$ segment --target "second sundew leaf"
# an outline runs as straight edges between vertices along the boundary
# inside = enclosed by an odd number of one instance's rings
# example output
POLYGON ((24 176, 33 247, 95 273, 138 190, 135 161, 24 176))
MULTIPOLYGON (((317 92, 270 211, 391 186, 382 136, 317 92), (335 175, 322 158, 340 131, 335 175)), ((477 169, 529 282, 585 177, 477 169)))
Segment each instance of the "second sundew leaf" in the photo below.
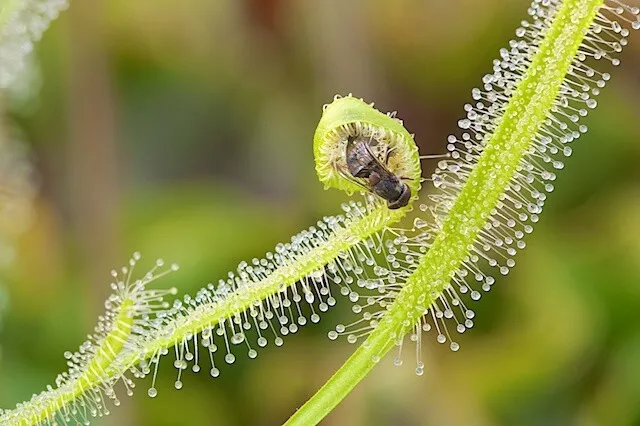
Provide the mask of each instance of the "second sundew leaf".
MULTIPOLYGON (((419 206, 431 216, 416 219, 414 236, 403 235, 394 242, 398 252, 387 260, 399 266, 395 270, 403 279, 392 286, 379 287, 383 294, 372 298, 363 306, 364 318, 348 325, 340 325, 329 336, 347 335, 352 344, 366 336, 365 341, 338 371, 290 420, 289 424, 316 424, 365 376, 382 356, 396 346, 400 353, 406 333, 418 345, 416 374, 423 375, 424 365, 419 358, 423 331, 435 330, 439 343, 447 343, 454 352, 460 348, 447 324, 455 325, 455 334, 473 327, 474 312, 467 307, 467 297, 473 301, 481 299, 481 291, 489 291, 495 281, 486 267, 495 268, 504 276, 515 265, 514 254, 525 247, 525 236, 531 233, 556 178, 555 171, 565 166, 559 157, 572 155, 571 143, 588 130, 579 120, 598 104, 595 99, 611 76, 592 68, 596 61, 605 60, 616 66, 621 62, 615 57, 627 43, 628 26, 640 29, 639 8, 626 6, 617 0, 534 0, 529 9, 532 21, 522 23, 509 47, 500 51, 500 59, 494 61, 493 73, 483 77, 483 88, 471 91, 475 102, 464 106, 468 116, 458 122, 463 134, 449 136, 447 148, 452 158, 440 162, 433 176, 435 192, 427 197, 434 203, 419 206)), ((397 355, 395 362, 399 364, 403 361, 397 355)))
MULTIPOLYGON (((377 260, 386 256, 394 244, 386 238, 386 229, 400 220, 412 208, 411 204, 391 211, 385 201, 368 193, 363 203, 352 201, 343 205, 344 214, 324 218, 315 225, 295 236, 288 243, 280 244, 263 258, 240 263, 236 271, 202 289, 193 297, 188 295, 174 302, 172 308, 148 316, 145 323, 136 325, 134 339, 116 351, 97 353, 85 374, 74 378, 73 382, 48 391, 12 410, 0 413, 13 424, 32 424, 50 421, 57 415, 65 419, 76 414, 70 414, 85 398, 105 395, 115 400, 112 385, 120 380, 128 384, 127 371, 132 371, 135 377, 153 376, 147 393, 151 397, 157 396, 156 380, 161 361, 170 353, 176 354, 173 366, 178 370, 174 388, 183 388, 182 376, 189 367, 194 373, 203 370, 214 378, 220 374, 220 364, 233 364, 238 353, 255 359, 259 349, 270 343, 280 347, 284 342, 283 336, 294 333, 303 325, 320 321, 321 315, 337 302, 334 293, 338 291, 353 302, 359 301, 362 286, 370 289, 382 282, 392 285, 396 275, 376 264, 377 260), (369 280, 370 274, 377 275, 377 280, 369 280)), ((377 148, 387 153, 386 166, 401 177, 411 189, 412 201, 416 200, 421 181, 420 160, 412 137, 393 114, 382 114, 360 99, 349 97, 335 97, 331 104, 325 105, 321 128, 316 134, 316 148, 329 156, 316 158, 318 167, 334 158, 344 157, 347 135, 363 135, 376 140, 377 148)), ((90 417, 107 413, 108 409, 101 403, 79 416, 84 422, 90 417)), ((105 342, 126 340, 115 334, 105 342)), ((118 319, 117 323, 134 330, 126 322, 118 319)), ((361 191, 363 187, 355 185, 351 190, 361 191)))
MULTIPOLYGON (((146 371, 154 370, 150 395, 156 396, 155 377, 160 360, 170 347, 175 349, 178 377, 174 386, 182 388, 182 372, 189 364, 196 373, 203 363, 209 364, 208 373, 218 377, 220 363, 233 364, 238 344, 254 359, 258 350, 272 341, 277 347, 283 344, 283 336, 295 332, 308 322, 318 322, 321 314, 336 303, 333 293, 337 290, 354 302, 360 299, 359 287, 372 287, 369 271, 393 281, 395 276, 376 265, 376 259, 387 254, 383 232, 405 216, 413 205, 390 211, 383 199, 368 195, 363 202, 352 202, 343 205, 344 215, 326 217, 314 226, 293 237, 290 243, 280 244, 263 258, 240 263, 237 270, 229 273, 227 278, 203 288, 195 297, 187 296, 175 304, 176 314, 163 319, 162 324, 141 343, 143 354, 133 353, 122 362, 125 367, 141 359, 151 359, 146 371), (250 329, 254 329, 258 339, 251 343, 245 334, 250 329)), ((332 103, 324 106, 322 119, 314 137, 317 169, 330 171, 343 166, 347 136, 363 135, 376 140, 379 148, 389 152, 386 166, 402 178, 411 189, 415 201, 421 185, 420 160, 412 137, 393 114, 383 114, 361 99, 337 96, 332 103)), ((329 173, 323 181, 325 186, 350 191, 362 191, 362 187, 337 178, 329 173)))

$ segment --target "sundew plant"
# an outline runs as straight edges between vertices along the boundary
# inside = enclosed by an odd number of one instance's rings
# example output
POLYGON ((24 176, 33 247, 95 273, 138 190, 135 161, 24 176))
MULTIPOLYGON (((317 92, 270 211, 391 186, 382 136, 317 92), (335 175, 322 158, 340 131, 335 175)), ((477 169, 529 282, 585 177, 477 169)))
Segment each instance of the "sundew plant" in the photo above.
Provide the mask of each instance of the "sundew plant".
POLYGON ((609 81, 631 29, 640 29, 639 9, 614 0, 534 0, 528 10, 529 20, 523 21, 478 88, 472 89, 472 101, 464 107, 465 117, 458 122, 459 131, 449 136, 447 147, 430 178, 423 178, 420 154, 411 135, 394 113, 379 113, 373 105, 353 96, 337 96, 323 111, 313 139, 316 171, 324 187, 365 194, 361 200, 343 204, 343 214, 324 218, 262 257, 243 262, 225 277, 193 294, 170 302, 166 299, 178 290, 154 290, 149 284, 178 267, 158 261, 153 269, 141 275, 134 270, 140 256, 137 252, 123 269, 113 272, 113 293, 93 335, 74 352, 65 352, 69 370, 56 377, 55 384, 12 409, 0 412, 1 424, 18 425, 68 423, 87 424, 91 418, 107 414, 123 393, 131 394, 137 380, 149 375, 147 393, 152 398, 159 392, 158 369, 172 364, 177 371, 174 388, 183 388, 183 376, 191 371, 218 377, 221 365, 234 363, 237 356, 257 357, 263 346, 282 346, 285 337, 310 322, 314 323, 341 298, 348 298, 357 317, 349 324, 338 324, 328 337, 360 344, 353 354, 313 397, 293 414, 287 425, 317 424, 391 351, 394 364, 401 365, 406 352, 416 352, 415 374, 425 374, 420 352, 423 335, 430 333, 454 352, 460 349, 455 337, 474 327, 473 304, 492 288, 496 275, 506 275, 515 265, 514 255, 523 248, 577 139, 588 130, 583 120, 597 105, 597 97, 609 81), (412 195, 409 205, 391 210, 386 201, 370 192, 366 182, 349 174, 346 153, 351 137, 369 139, 372 154, 407 185, 412 195), (411 220, 403 220, 412 209, 411 220))

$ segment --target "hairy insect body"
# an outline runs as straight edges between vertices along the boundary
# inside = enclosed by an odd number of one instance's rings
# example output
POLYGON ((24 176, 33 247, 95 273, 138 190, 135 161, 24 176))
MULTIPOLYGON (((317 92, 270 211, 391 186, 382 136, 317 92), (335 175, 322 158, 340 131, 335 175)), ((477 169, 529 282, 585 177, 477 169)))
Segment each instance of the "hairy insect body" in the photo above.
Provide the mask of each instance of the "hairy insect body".
POLYGON ((378 196, 386 200, 389 209, 397 209, 407 205, 411 197, 411 191, 409 187, 406 183, 402 182, 400 178, 386 168, 372 152, 369 144, 369 140, 361 136, 349 136, 347 141, 346 156, 346 162, 349 172, 353 177, 366 180, 366 188, 378 196))

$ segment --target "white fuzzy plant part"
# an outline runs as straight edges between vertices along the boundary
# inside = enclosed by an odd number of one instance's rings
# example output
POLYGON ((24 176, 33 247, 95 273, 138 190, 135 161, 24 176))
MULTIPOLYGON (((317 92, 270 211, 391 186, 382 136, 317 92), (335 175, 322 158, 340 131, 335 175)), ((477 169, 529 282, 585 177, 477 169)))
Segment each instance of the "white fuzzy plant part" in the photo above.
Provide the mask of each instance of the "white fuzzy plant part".
MULTIPOLYGON (((34 43, 39 40, 51 21, 57 17, 60 11, 68 6, 68 0, 4 0, 0 5, 0 102, 7 102, 9 95, 24 92, 25 86, 33 82, 32 68, 34 43)), ((13 260, 15 253, 13 244, 15 237, 29 225, 31 214, 31 203, 36 191, 32 173, 32 166, 25 146, 18 130, 9 126, 5 120, 0 120, 0 205, 0 266, 6 266, 13 260)), ((4 103, 0 108, 0 113, 6 111, 7 107, 4 103)))
MULTIPOLYGON (((343 215, 328 217, 260 259, 242 263, 225 278, 147 318, 95 383, 88 384, 77 396, 82 401, 106 383, 108 389, 129 370, 136 376, 152 375, 149 396, 157 395, 157 371, 166 354, 173 353, 177 376, 175 388, 183 388, 185 370, 205 371, 216 377, 221 363, 233 364, 240 349, 253 359, 258 349, 269 344, 282 345, 282 336, 296 332, 301 325, 319 320, 322 313, 335 303, 337 292, 347 296, 363 318, 349 325, 339 325, 329 338, 345 335, 351 343, 367 338, 341 370, 291 420, 291 424, 315 424, 342 399, 385 353, 395 347, 400 351, 406 334, 417 343, 417 375, 425 370, 419 357, 422 332, 435 329, 437 341, 459 350, 453 335, 473 327, 474 312, 467 306, 493 285, 495 272, 505 274, 515 265, 515 252, 525 247, 524 237, 532 231, 565 157, 571 154, 570 144, 587 129, 579 120, 596 106, 595 98, 611 76, 594 68, 597 60, 619 65, 618 53, 626 43, 629 27, 638 28, 638 10, 614 0, 535 0, 528 11, 532 19, 522 23, 509 47, 501 51, 491 73, 483 77, 483 86, 472 91, 473 102, 465 106, 466 118, 459 121, 460 133, 449 137, 448 152, 431 178, 434 188, 411 227, 406 230, 395 225, 412 207, 391 211, 382 200, 368 194, 363 202, 346 203, 343 215)), ((367 183, 348 176, 342 160, 347 136, 361 134, 376 140, 375 155, 410 186, 415 202, 421 183, 419 157, 412 137, 392 114, 384 115, 360 100, 349 96, 326 105, 314 139, 317 172, 324 185, 352 192, 359 192, 367 183)), ((57 413, 69 413, 67 404, 43 409, 31 401, 3 414, 18 424, 47 423, 57 413), (23 423, 27 411, 35 421, 23 423)), ((97 412, 86 412, 82 421, 97 412)))
POLYGON ((0 89, 6 89, 13 85, 24 71, 35 44, 41 37, 52 21, 56 19, 61 11, 65 10, 69 4, 69 0, 5 0, 0 7, 0 89))

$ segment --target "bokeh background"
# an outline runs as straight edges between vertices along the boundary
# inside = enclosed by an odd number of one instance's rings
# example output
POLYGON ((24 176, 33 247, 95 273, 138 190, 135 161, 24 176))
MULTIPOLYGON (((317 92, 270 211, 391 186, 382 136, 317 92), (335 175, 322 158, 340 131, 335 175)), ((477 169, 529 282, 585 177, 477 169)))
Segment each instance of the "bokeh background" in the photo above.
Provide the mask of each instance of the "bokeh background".
MULTIPOLYGON (((344 195, 324 190, 313 175, 312 136, 323 105, 337 93, 361 95, 384 110, 397 110, 425 153, 442 153, 447 135, 453 131, 471 92, 526 13, 528 0, 214 0, 112 0, 75 3, 48 31, 36 51, 38 71, 10 101, 10 119, 20 127, 31 152, 38 192, 33 201, 31 227, 18 239, 2 273, 2 328, 0 336, 0 406, 8 408, 45 388, 66 365, 61 353, 78 347, 102 311, 112 268, 123 264, 138 249, 150 265, 157 256, 180 264, 181 270, 161 282, 188 294, 223 276, 240 261, 259 256, 324 215, 338 213, 344 195)), ((425 376, 415 377, 410 350, 399 369, 387 357, 323 423, 329 425, 640 425, 640 38, 636 33, 596 111, 586 122, 592 130, 578 141, 526 251, 518 255, 518 266, 476 305, 476 328, 458 339, 462 350, 454 354, 427 335, 424 350, 425 376)), ((158 398, 147 398, 148 380, 98 425, 277 425, 303 403, 355 349, 345 341, 329 342, 325 334, 338 323, 352 318, 347 300, 339 299, 338 306, 319 323, 286 338, 283 348, 267 347, 252 361, 242 356, 216 380, 203 373, 186 375, 182 391, 173 389, 174 373, 169 361, 161 367, 158 398)), ((435 165, 424 163, 425 175, 435 165)))

